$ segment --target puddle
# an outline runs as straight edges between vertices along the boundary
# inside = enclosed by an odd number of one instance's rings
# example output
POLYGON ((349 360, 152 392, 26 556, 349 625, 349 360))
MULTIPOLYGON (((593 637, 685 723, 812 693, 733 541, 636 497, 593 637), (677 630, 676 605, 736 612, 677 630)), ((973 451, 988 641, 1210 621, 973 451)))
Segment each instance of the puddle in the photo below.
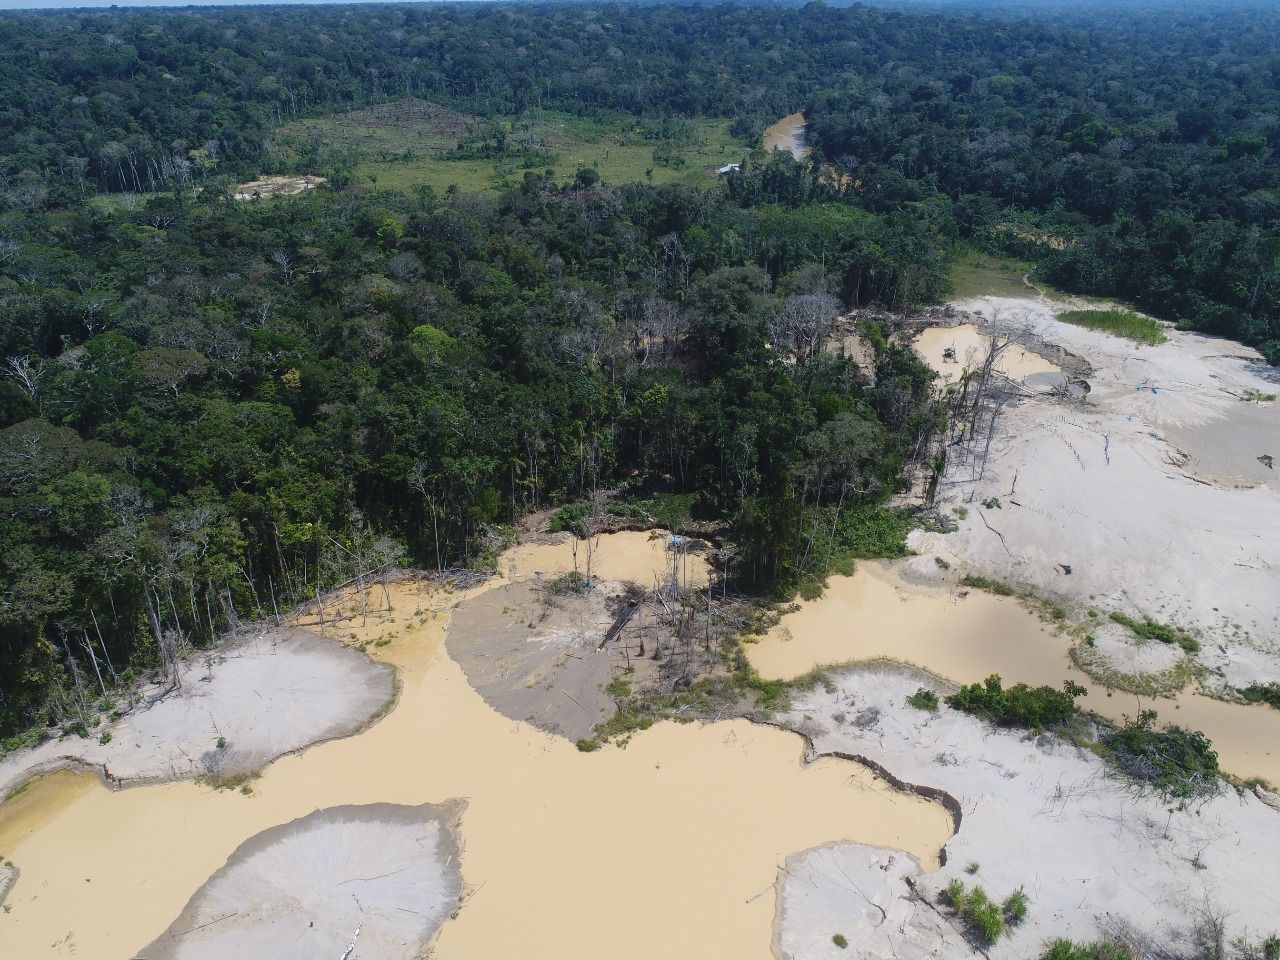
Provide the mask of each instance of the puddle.
MULTIPOLYGON (((627 747, 589 753, 489 709, 442 646, 450 607, 492 587, 492 583, 447 597, 406 582, 389 588, 394 614, 338 627, 341 636, 393 637, 376 652, 399 668, 404 689, 394 710, 364 734, 323 744, 270 765, 248 795, 188 782, 110 792, 90 776, 62 773, 32 785, 0 812, 0 851, 23 871, 0 921, 0 945, 7 957, 130 956, 165 930, 196 891, 246 838, 324 807, 382 802, 411 805, 465 799, 461 831, 465 907, 441 931, 432 955, 443 960, 517 955, 533 958, 649 958, 669 951, 677 930, 683 954, 769 959, 776 870, 787 854, 840 839, 901 848, 931 864, 950 834, 951 820, 940 806, 894 791, 857 765, 835 759, 803 764, 801 739, 792 734, 738 720, 707 725, 664 723, 634 737, 627 747)), ((604 537, 594 560, 601 575, 650 579, 663 568, 646 533, 604 537)), ((522 547, 508 556, 519 577, 573 567, 568 544, 522 547)))
POLYGON ((1083 705, 1113 720, 1136 715, 1139 709, 1155 708, 1164 721, 1203 731, 1215 745, 1223 769, 1242 777, 1260 776, 1280 784, 1280 711, 1264 706, 1239 706, 1185 691, 1175 699, 1151 699, 1118 692, 1110 696, 1097 683, 1073 666, 1067 656, 1071 638, 1056 634, 1017 600, 974 590, 961 600, 952 589, 906 584, 888 563, 862 562, 853 577, 832 576, 824 596, 785 616, 759 643, 748 646, 748 657, 764 679, 790 679, 822 665, 883 658, 914 665, 959 683, 976 682, 995 672, 1009 685, 1017 682, 1058 687, 1069 678, 1091 690, 1083 705))

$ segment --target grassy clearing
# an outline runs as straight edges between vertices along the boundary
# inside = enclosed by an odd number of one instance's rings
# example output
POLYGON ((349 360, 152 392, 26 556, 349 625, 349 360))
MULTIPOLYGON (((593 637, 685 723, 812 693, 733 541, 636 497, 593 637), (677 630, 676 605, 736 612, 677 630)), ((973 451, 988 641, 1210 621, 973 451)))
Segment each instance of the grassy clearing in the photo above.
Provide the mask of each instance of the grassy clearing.
POLYGON ((1112 334, 1140 344, 1155 345, 1165 343, 1168 338, 1161 326, 1154 319, 1121 309, 1097 309, 1093 310, 1073 310, 1059 314, 1057 319, 1075 325, 1112 334))
POLYGON ((341 163, 352 167, 356 180, 383 189, 412 189, 426 184, 441 192, 451 186, 470 191, 497 189, 520 182, 525 172, 551 170, 558 181, 570 182, 579 168, 593 168, 605 182, 647 181, 657 184, 678 182, 711 187, 718 179, 705 170, 741 160, 749 146, 729 135, 729 121, 702 119, 669 127, 643 126, 635 118, 620 116, 599 121, 551 111, 530 111, 519 116, 484 119, 461 114, 421 101, 401 101, 372 109, 294 122, 281 128, 280 164, 293 168, 341 163))
POLYGON ((992 255, 966 247, 953 257, 948 267, 948 279, 953 299, 965 299, 982 296, 1023 297, 1035 294, 1035 290, 1023 281, 1023 277, 1029 274, 1033 265, 1026 261, 992 255))

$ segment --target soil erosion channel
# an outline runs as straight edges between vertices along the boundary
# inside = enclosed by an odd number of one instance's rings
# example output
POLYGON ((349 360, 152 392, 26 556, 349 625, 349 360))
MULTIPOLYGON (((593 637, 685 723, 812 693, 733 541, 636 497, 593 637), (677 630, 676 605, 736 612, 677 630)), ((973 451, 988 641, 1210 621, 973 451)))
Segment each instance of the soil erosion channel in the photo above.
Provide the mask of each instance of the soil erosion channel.
MULTIPOLYGON (((468 602, 503 580, 451 595, 406 582, 389 590, 393 611, 340 627, 343 639, 391 640, 374 650, 398 668, 403 686, 395 708, 366 732, 281 759, 268 767, 247 796, 189 781, 110 792, 95 779, 65 771, 32 784, 0 810, 0 851, 22 871, 0 919, 0 953, 25 959, 58 956, 127 957, 164 932, 195 892, 247 838, 325 807, 377 803, 412 805, 466 801, 459 828, 463 889, 461 912, 443 924, 433 957, 654 957, 670 949, 672 931, 679 931, 682 954, 768 958, 777 868, 788 854, 840 839, 901 848, 931 865, 952 829, 943 807, 900 793, 855 764, 831 758, 805 764, 800 737, 742 720, 703 725, 664 723, 634 737, 626 747, 582 754, 570 742, 498 714, 475 692, 442 644, 450 619, 466 617, 468 602)), ((646 533, 623 533, 603 538, 593 560, 596 575, 651 584, 665 561, 646 533)), ((503 559, 504 579, 516 580, 573 569, 568 545, 523 546, 503 559)))

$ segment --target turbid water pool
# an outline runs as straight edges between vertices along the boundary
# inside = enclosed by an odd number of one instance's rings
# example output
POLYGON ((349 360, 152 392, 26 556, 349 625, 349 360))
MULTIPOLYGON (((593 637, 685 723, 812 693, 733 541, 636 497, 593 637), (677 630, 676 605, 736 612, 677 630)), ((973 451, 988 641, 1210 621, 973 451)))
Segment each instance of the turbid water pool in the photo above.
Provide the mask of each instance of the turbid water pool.
MULTIPOLYGON (((553 576, 574 566, 566 543, 521 547, 502 559, 503 578, 455 595, 411 582, 390 586, 391 611, 377 610, 382 589, 371 591, 369 623, 353 618, 338 629, 344 639, 391 639, 374 653, 397 667, 403 685, 397 704, 383 719, 360 735, 323 744, 271 764, 245 795, 189 781, 113 792, 89 775, 62 773, 37 781, 0 809, 0 852, 22 870, 0 919, 0 955, 16 957, 129 957, 167 928, 191 896, 246 838, 319 809, 341 804, 467 802, 460 826, 465 906, 442 929, 432 955, 441 958, 649 958, 669 952, 678 935, 681 955, 768 958, 777 870, 789 853, 843 838, 902 849, 932 864, 953 826, 940 805, 901 793, 856 764, 831 758, 805 764, 799 736, 742 720, 705 724, 663 723, 633 737, 627 745, 582 754, 571 743, 495 713, 470 686, 442 643, 452 618, 467 616, 467 600, 509 577, 553 576)), ((665 567, 665 552, 647 534, 623 533, 601 538, 592 562, 597 575, 649 581, 665 567)))
POLYGON ((1015 598, 944 586, 920 585, 904 580, 896 563, 863 562, 852 577, 833 576, 824 594, 814 601, 802 601, 759 642, 748 647, 748 658, 765 679, 792 679, 821 666, 885 658, 913 665, 955 682, 972 683, 998 673, 1007 685, 1019 682, 1060 687, 1068 678, 1090 689, 1082 705, 1118 722, 1145 708, 1156 708, 1162 720, 1202 731, 1213 743, 1224 769, 1240 777, 1259 777, 1280 784, 1280 711, 1267 707, 1228 703, 1187 690, 1175 698, 1152 699, 1106 690, 1073 665, 1067 653, 1075 639, 1053 627, 1015 598))

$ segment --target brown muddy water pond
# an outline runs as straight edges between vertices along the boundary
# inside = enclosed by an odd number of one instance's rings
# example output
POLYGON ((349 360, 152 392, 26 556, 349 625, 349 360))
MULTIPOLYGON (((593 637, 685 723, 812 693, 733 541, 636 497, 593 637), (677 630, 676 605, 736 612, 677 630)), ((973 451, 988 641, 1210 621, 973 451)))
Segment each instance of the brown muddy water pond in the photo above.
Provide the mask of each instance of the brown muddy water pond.
POLYGON ((818 667, 856 661, 888 659, 916 666, 949 680, 968 684, 998 673, 1007 685, 1019 682, 1058 687, 1068 678, 1090 689, 1082 705, 1113 721, 1136 716, 1140 709, 1155 708, 1163 721, 1202 731, 1213 743, 1223 769, 1241 778, 1260 777, 1280 785, 1280 712, 1270 707, 1228 703, 1186 690, 1175 698, 1142 698, 1118 691, 1111 694, 1072 664, 1067 654, 1074 638, 1053 629, 1016 599, 970 590, 962 599, 954 588, 911 584, 900 576, 898 564, 862 561, 852 577, 832 576, 825 594, 815 601, 803 601, 748 651, 748 658, 764 679, 793 679, 818 667))
MULTIPOLYGON (((567 544, 521 546, 502 559, 503 577, 455 595, 410 582, 390 587, 391 610, 339 631, 344 640, 391 639, 372 651, 398 668, 403 689, 392 711, 362 734, 317 746, 269 765, 247 795, 190 781, 112 792, 90 775, 63 772, 32 783, 0 809, 0 852, 22 870, 0 918, 0 956, 127 958, 166 929, 201 885, 246 838, 321 808, 345 804, 467 802, 460 826, 465 904, 440 932, 431 956, 442 958, 644 958, 667 954, 678 936, 681 955, 770 958, 776 872, 788 854, 841 839, 906 850, 933 867, 953 825, 941 806, 896 791, 858 765, 832 758, 805 764, 799 736, 741 720, 704 724, 663 723, 634 736, 627 745, 582 754, 573 744, 497 714, 470 686, 442 643, 451 618, 467 616, 467 601, 509 578, 559 574, 574 568, 567 544)), ((665 553, 644 533, 603 536, 592 563, 596 574, 650 583, 665 565, 665 553)))
POLYGON ((779 120, 765 129, 763 137, 763 149, 767 152, 777 149, 788 151, 797 159, 803 159, 808 156, 810 149, 806 143, 806 120, 803 113, 796 112, 779 120))
MULTIPOLYGON (((944 383, 957 381, 965 371, 979 368, 986 356, 993 338, 978 331, 972 323, 950 327, 931 327, 922 331, 912 345, 927 364, 940 375, 944 383), (955 360, 943 359, 946 350, 954 350, 955 360)), ((997 359, 996 369, 1010 378, 1034 385, 1039 382, 1048 383, 1061 380, 1062 368, 1014 342, 997 359)))

